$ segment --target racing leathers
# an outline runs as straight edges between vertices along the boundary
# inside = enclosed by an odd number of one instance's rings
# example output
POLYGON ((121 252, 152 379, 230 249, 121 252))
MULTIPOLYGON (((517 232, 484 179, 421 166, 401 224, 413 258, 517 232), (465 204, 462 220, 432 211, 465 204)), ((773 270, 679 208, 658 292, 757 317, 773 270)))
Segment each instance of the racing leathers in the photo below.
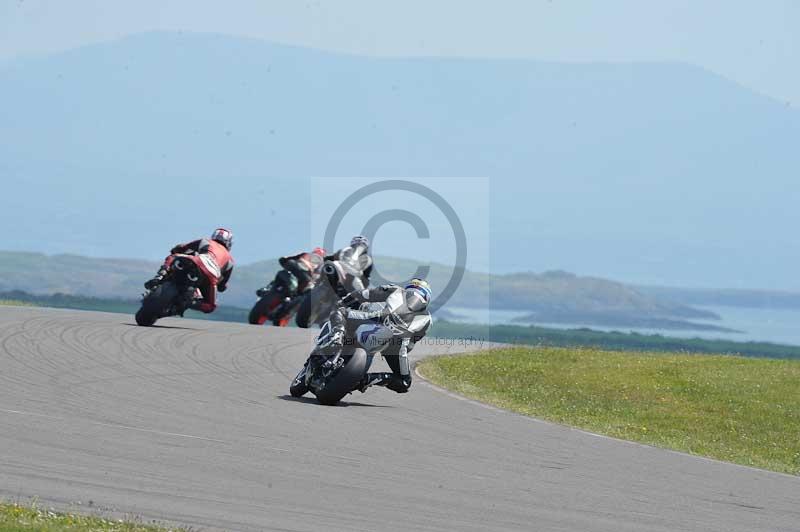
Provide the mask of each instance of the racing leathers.
MULTIPOLYGON (((412 380, 408 358, 408 354, 425 335, 432 322, 431 314, 426 310, 413 313, 404 303, 404 291, 402 287, 394 285, 383 285, 375 288, 352 292, 343 300, 343 304, 360 303, 357 309, 341 306, 330 315, 330 322, 335 336, 343 342, 356 342, 355 333, 359 326, 366 324, 373 324, 386 327, 392 331, 393 337, 380 351, 393 373, 378 372, 374 373, 367 373, 359 384, 359 389, 363 392, 369 387, 375 385, 384 386, 398 393, 404 393, 409 390, 412 380)), ((375 355, 368 353, 367 370, 371 364, 375 355)))
POLYGON ((280 266, 294 275, 298 281, 298 293, 303 294, 312 288, 314 283, 319 275, 321 264, 318 257, 306 252, 291 256, 281 257, 279 261, 280 266))
MULTIPOLYGON (((287 301, 283 301, 273 313, 275 316, 282 317, 287 315, 293 312, 294 307, 299 304, 304 294, 311 290, 316 282, 321 272, 322 258, 318 255, 311 253, 304 252, 295 255, 282 257, 279 260, 280 266, 285 270, 293 274, 297 280, 298 284, 297 292, 296 296, 287 301)), ((260 298, 268 293, 270 287, 265 287, 258 290, 256 293, 260 298)))
POLYGON ((200 295, 189 308, 211 314, 216 307, 216 292, 225 292, 233 270, 234 264, 233 258, 227 248, 218 242, 204 238, 186 243, 177 245, 172 248, 169 255, 155 277, 146 283, 145 287, 149 290, 158 285, 166 274, 174 259, 175 254, 201 255, 203 259, 197 263, 206 280, 199 285, 200 295))
MULTIPOLYGON (((355 276, 351 279, 352 289, 360 291, 365 289, 369 284, 369 280, 373 267, 373 260, 368 251, 367 247, 363 245, 359 245, 354 247, 349 246, 341 249, 333 254, 325 257, 325 261, 339 261, 346 262, 351 265, 360 272, 360 276, 355 276)), ((329 279, 331 286, 339 286, 341 291, 343 289, 342 285, 337 282, 337 275, 334 273, 329 275, 329 279)), ((345 296, 347 291, 338 293, 340 297, 345 296)))

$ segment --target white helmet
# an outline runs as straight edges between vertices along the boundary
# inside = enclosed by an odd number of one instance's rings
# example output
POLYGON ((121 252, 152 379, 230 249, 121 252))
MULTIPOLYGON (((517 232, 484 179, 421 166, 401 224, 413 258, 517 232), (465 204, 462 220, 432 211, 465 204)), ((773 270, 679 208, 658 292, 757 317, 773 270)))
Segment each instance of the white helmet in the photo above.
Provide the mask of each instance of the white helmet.
POLYGON ((232 246, 233 242, 233 235, 231 231, 227 229, 223 228, 216 228, 211 235, 211 239, 223 245, 226 249, 230 250, 232 246))
POLYGON ((362 235, 357 235, 352 238, 350 244, 351 247, 355 247, 361 245, 362 245, 366 248, 370 247, 369 246, 369 242, 368 238, 362 235))

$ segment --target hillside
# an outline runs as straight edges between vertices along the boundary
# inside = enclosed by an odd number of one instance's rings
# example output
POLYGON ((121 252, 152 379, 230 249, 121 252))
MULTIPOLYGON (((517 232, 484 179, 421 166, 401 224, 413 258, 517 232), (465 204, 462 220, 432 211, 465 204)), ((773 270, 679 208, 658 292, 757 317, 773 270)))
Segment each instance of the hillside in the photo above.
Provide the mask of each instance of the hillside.
MULTIPOLYGON (((4 236, 5 249, 157 258, 147 234, 169 243, 206 231, 218 223, 233 226, 241 242, 259 242, 237 250, 244 263, 310 243, 313 193, 308 176, 452 176, 484 176, 492 180, 485 207, 490 225, 478 245, 487 247, 493 273, 558 269, 652 285, 800 289, 794 265, 800 261, 795 229, 799 225, 797 169, 800 165, 800 112, 702 69, 675 63, 551 63, 531 60, 357 57, 219 35, 155 32, 0 66, 0 179, 12 193, 0 196, 0 225, 19 229, 4 236)), ((384 253, 398 255, 416 241, 412 235, 384 253)), ((448 192, 455 198, 473 194, 467 188, 448 192)))
MULTIPOLYGON (((573 315, 588 318, 585 322, 603 324, 603 316, 613 315, 622 323, 639 319, 714 319, 714 314, 687 306, 662 302, 619 283, 597 278, 581 277, 564 272, 526 273, 498 276, 467 271, 459 289, 449 303, 461 307, 524 310, 566 316, 573 315)), ((138 260, 94 258, 75 255, 52 255, 0 251, 0 292, 20 290, 36 294, 60 293, 105 298, 135 299, 142 291, 142 283, 157 271, 158 263, 138 260)), ((230 306, 247 308, 255 301, 255 289, 264 285, 277 269, 277 260, 270 260, 237 266, 229 290, 220 296, 221 302, 230 306)), ((412 261, 388 257, 376 257, 376 271, 385 278, 397 282, 404 280, 417 267, 412 261)), ((433 264, 429 278, 434 287, 444 287, 450 276, 452 267, 433 264)))
POLYGON ((672 287, 637 286, 636 290, 642 293, 660 300, 672 301, 679 304, 709 306, 724 306, 744 308, 767 309, 800 309, 800 293, 784 291, 757 290, 715 289, 695 289, 672 287))

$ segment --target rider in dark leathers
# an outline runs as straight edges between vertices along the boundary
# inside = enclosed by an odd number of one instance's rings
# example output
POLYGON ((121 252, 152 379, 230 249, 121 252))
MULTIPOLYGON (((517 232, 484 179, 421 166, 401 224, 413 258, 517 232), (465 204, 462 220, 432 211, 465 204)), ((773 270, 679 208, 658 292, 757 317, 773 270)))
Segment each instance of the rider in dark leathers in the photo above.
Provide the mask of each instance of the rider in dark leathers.
MULTIPOLYGON (((296 296, 288 301, 282 302, 280 306, 274 311, 274 315, 280 317, 292 312, 294 307, 301 301, 303 296, 312 289, 319 277, 326 252, 323 248, 318 247, 313 249, 311 253, 305 252, 299 253, 295 255, 280 257, 279 264, 283 269, 292 273, 298 281, 298 287, 296 296)), ((256 291, 257 297, 264 297, 269 291, 269 285, 256 291)))
MULTIPOLYGON (((294 275, 298 282, 298 293, 301 294, 311 289, 319 276, 321 264, 327 254, 323 248, 317 247, 311 252, 302 252, 294 255, 281 257, 278 260, 281 267, 294 275)), ((259 289, 256 293, 259 297, 263 297, 268 291, 268 286, 259 289)))

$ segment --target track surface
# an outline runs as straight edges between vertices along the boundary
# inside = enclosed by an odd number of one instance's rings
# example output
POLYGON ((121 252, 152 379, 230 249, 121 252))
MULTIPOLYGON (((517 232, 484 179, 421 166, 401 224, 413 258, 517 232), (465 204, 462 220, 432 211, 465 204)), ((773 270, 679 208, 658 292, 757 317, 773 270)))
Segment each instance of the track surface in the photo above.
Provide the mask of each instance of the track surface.
MULTIPOLYGON (((323 407, 310 400, 293 400, 286 396, 288 384, 308 352, 312 335, 306 331, 173 319, 160 322, 165 327, 139 328, 126 315, 5 307, 0 310, 0 498, 25 500, 34 496, 57 507, 117 514, 125 513, 207 529, 248 530, 400 530, 677 531, 800 531, 800 478, 749 469, 600 437, 459 400, 416 378, 412 392, 401 397, 381 388, 351 395, 342 407, 323 407)), ((417 356, 442 348, 419 346, 417 356)))

